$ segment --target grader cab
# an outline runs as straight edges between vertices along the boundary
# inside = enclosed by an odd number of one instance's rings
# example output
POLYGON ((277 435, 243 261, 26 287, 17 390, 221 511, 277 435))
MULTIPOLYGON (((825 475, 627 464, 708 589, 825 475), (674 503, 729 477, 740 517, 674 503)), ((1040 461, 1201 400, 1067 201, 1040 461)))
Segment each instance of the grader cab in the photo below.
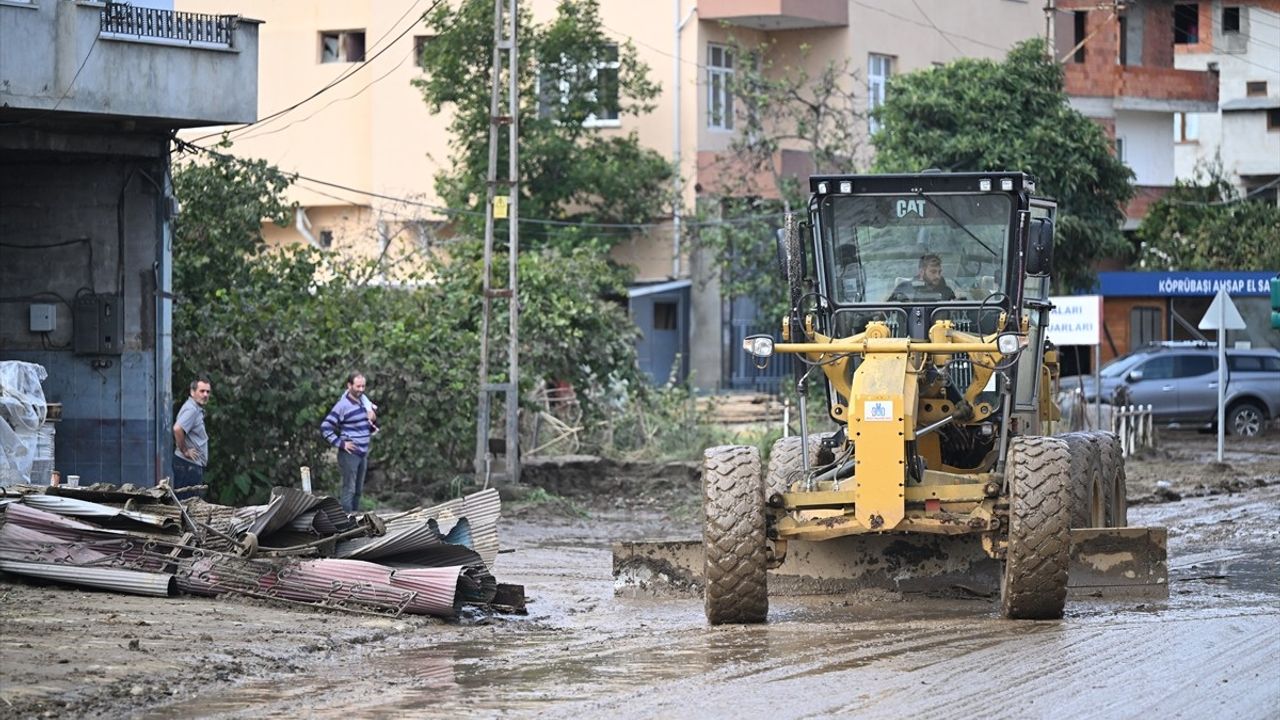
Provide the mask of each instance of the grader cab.
POLYGON ((711 624, 763 622, 767 618, 770 570, 788 563, 788 551, 858 536, 966 536, 999 565, 1000 612, 1007 618, 1059 618, 1064 612, 1074 528, 1118 528, 1126 524, 1123 460, 1116 438, 1108 433, 1045 434, 1058 415, 1049 390, 1057 372, 1056 354, 1046 341, 1056 205, 1036 195, 1033 180, 1020 172, 813 176, 807 218, 788 217, 779 239, 779 261, 788 283, 790 309, 779 336, 750 336, 744 347, 762 367, 778 354, 795 356, 802 433, 776 442, 763 473, 757 448, 730 445, 706 450, 703 474, 703 589, 707 619, 711 624), (809 387, 823 388, 834 431, 810 433, 805 405, 809 387))

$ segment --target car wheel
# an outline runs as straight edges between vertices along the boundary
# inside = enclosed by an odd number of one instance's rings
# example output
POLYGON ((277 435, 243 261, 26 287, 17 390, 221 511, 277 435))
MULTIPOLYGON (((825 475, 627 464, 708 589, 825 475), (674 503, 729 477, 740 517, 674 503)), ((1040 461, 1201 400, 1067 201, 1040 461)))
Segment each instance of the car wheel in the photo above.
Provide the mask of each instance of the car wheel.
POLYGON ((1265 415, 1261 408, 1249 402, 1244 402, 1233 406, 1227 415, 1227 428, 1233 436, 1255 437, 1261 434, 1266 420, 1265 415))

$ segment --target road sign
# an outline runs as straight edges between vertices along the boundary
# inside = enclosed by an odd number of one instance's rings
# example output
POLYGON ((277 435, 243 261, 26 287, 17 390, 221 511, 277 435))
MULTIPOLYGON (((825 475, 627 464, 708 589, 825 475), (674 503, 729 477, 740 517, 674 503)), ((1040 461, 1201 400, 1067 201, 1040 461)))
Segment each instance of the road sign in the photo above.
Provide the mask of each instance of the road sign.
POLYGON ((1102 297, 1095 295, 1087 296, 1051 296, 1050 300, 1054 306, 1050 313, 1047 337, 1057 345, 1099 345, 1101 341, 1102 313, 1102 297))
POLYGON ((1247 327, 1238 309, 1228 294, 1225 287, 1220 287, 1218 292, 1205 314, 1198 325, 1198 329, 1215 330, 1241 330, 1247 327))
POLYGON ((1218 382, 1217 432, 1218 438, 1217 461, 1222 464, 1225 426, 1226 361, 1225 346, 1227 330, 1239 330, 1247 327, 1238 309, 1230 298, 1225 287, 1219 287, 1218 292, 1198 326, 1201 329, 1218 330, 1218 382))

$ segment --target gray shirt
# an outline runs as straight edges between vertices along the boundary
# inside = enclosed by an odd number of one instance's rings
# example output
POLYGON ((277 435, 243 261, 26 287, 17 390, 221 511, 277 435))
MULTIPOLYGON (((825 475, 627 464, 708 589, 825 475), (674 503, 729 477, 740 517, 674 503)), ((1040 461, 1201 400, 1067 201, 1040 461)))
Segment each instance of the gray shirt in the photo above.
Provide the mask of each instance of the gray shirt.
POLYGON ((193 460, 187 459, 175 444, 175 456, 180 457, 202 467, 206 467, 208 460, 208 436, 206 432, 204 421, 204 410, 192 398, 188 398, 179 411, 175 423, 183 429, 187 446, 196 449, 197 457, 193 460))

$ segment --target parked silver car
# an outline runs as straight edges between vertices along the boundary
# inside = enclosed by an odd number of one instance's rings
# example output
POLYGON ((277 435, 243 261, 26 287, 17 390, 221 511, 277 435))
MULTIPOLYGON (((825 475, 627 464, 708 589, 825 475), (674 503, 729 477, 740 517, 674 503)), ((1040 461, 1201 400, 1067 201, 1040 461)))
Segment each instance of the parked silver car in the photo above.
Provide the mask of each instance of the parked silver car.
MULTIPOLYGON (((1110 404, 1126 394, 1128 404, 1151 405, 1155 422, 1195 427, 1214 427, 1216 423, 1218 383, 1216 346, 1205 343, 1162 343, 1141 348, 1111 361, 1101 369, 1101 402, 1110 404)), ((1255 436, 1262 432, 1270 420, 1280 416, 1280 351, 1273 349, 1227 350, 1226 430, 1234 435, 1255 436)), ((1092 403, 1098 395, 1093 376, 1072 376, 1061 379, 1062 390, 1083 389, 1086 400, 1092 403)))

